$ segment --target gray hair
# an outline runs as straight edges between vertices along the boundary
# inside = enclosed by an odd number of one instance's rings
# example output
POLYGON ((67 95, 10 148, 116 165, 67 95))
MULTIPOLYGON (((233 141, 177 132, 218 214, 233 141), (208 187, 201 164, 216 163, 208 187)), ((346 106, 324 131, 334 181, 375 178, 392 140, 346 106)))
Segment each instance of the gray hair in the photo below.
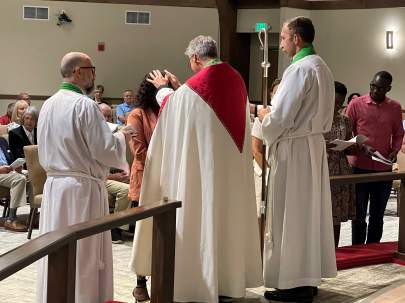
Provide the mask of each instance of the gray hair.
POLYGON ((191 40, 184 54, 190 58, 194 55, 203 60, 217 58, 218 56, 217 44, 216 41, 212 38, 213 37, 200 35, 191 40))
POLYGON ((34 106, 29 106, 23 113, 21 117, 21 121, 23 121, 26 114, 27 116, 27 114, 31 115, 32 119, 36 122, 38 121, 39 114, 39 110, 34 106))

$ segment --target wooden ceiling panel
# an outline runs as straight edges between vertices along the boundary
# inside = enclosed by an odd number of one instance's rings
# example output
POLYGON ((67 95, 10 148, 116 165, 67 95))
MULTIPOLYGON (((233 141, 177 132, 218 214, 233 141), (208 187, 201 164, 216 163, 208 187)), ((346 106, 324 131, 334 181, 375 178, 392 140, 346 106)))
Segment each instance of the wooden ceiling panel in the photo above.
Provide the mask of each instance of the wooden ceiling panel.
POLYGON ((288 7, 304 9, 310 9, 311 3, 307 1, 301 0, 280 0, 280 7, 288 7))
POLYGON ((378 8, 397 7, 405 7, 405 1, 403 0, 367 0, 365 4, 365 8, 378 8))
POLYGON ((53 1, 57 1, 80 2, 98 3, 121 4, 147 5, 171 6, 188 7, 216 8, 216 0, 50 0, 53 1))
MULTIPOLYGON (((405 7, 405 0, 357 0, 325 1, 286 0, 224 0, 234 4, 236 8, 241 8, 260 9, 271 8, 288 7, 315 10, 351 9, 376 8, 405 7)), ((147 5, 173 6, 186 7, 217 8, 217 0, 50 0, 53 1, 88 2, 99 3, 124 4, 147 5)))
MULTIPOLYGON (((344 9, 359 9, 364 8, 366 0, 345 0, 341 1, 320 1, 310 2, 310 9, 317 10, 323 10, 344 9)), ((377 0, 380 1, 384 1, 382 0, 377 0)))

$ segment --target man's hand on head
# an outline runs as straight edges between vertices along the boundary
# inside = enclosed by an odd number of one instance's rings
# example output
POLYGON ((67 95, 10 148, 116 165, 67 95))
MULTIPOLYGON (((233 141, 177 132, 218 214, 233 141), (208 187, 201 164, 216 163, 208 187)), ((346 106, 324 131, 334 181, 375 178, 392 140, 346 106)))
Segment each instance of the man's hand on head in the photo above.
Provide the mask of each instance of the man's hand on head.
POLYGON ((258 111, 258 117, 261 122, 262 122, 264 118, 267 114, 271 112, 271 111, 270 107, 265 107, 267 108, 263 108, 258 111))
POLYGON ((10 166, 6 165, 2 165, 1 167, 0 165, 0 174, 6 174, 12 171, 12 168, 10 166))
POLYGON ((181 83, 177 77, 178 76, 176 76, 167 70, 165 68, 164 72, 165 71, 167 78, 168 78, 173 89, 176 90, 181 86, 181 83))
POLYGON ((151 83, 157 88, 168 85, 169 81, 169 79, 167 75, 163 76, 159 70, 153 70, 153 71, 149 73, 149 78, 147 78, 147 81, 151 83))

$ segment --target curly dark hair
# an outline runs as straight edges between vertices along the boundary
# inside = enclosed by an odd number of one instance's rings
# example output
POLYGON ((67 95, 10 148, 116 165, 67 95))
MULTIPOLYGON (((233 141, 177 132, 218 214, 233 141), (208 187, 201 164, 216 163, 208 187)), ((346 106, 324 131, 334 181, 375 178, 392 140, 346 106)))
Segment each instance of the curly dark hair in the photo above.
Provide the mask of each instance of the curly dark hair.
MULTIPOLYGON (((147 74, 142 81, 139 86, 136 96, 136 102, 137 102, 136 106, 145 110, 149 108, 156 114, 158 114, 160 109, 160 107, 156 100, 156 96, 157 90, 153 84, 147 81, 148 77, 149 79, 149 74, 147 74)), ((164 72, 161 73, 164 75, 164 72)))

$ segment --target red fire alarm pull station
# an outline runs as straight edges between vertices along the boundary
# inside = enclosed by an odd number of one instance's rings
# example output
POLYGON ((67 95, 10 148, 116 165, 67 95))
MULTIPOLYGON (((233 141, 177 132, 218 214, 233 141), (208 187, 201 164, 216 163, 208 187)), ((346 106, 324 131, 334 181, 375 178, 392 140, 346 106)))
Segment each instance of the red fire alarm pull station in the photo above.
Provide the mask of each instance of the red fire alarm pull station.
POLYGON ((105 43, 103 42, 98 42, 98 46, 97 47, 98 51, 105 51, 105 43))

